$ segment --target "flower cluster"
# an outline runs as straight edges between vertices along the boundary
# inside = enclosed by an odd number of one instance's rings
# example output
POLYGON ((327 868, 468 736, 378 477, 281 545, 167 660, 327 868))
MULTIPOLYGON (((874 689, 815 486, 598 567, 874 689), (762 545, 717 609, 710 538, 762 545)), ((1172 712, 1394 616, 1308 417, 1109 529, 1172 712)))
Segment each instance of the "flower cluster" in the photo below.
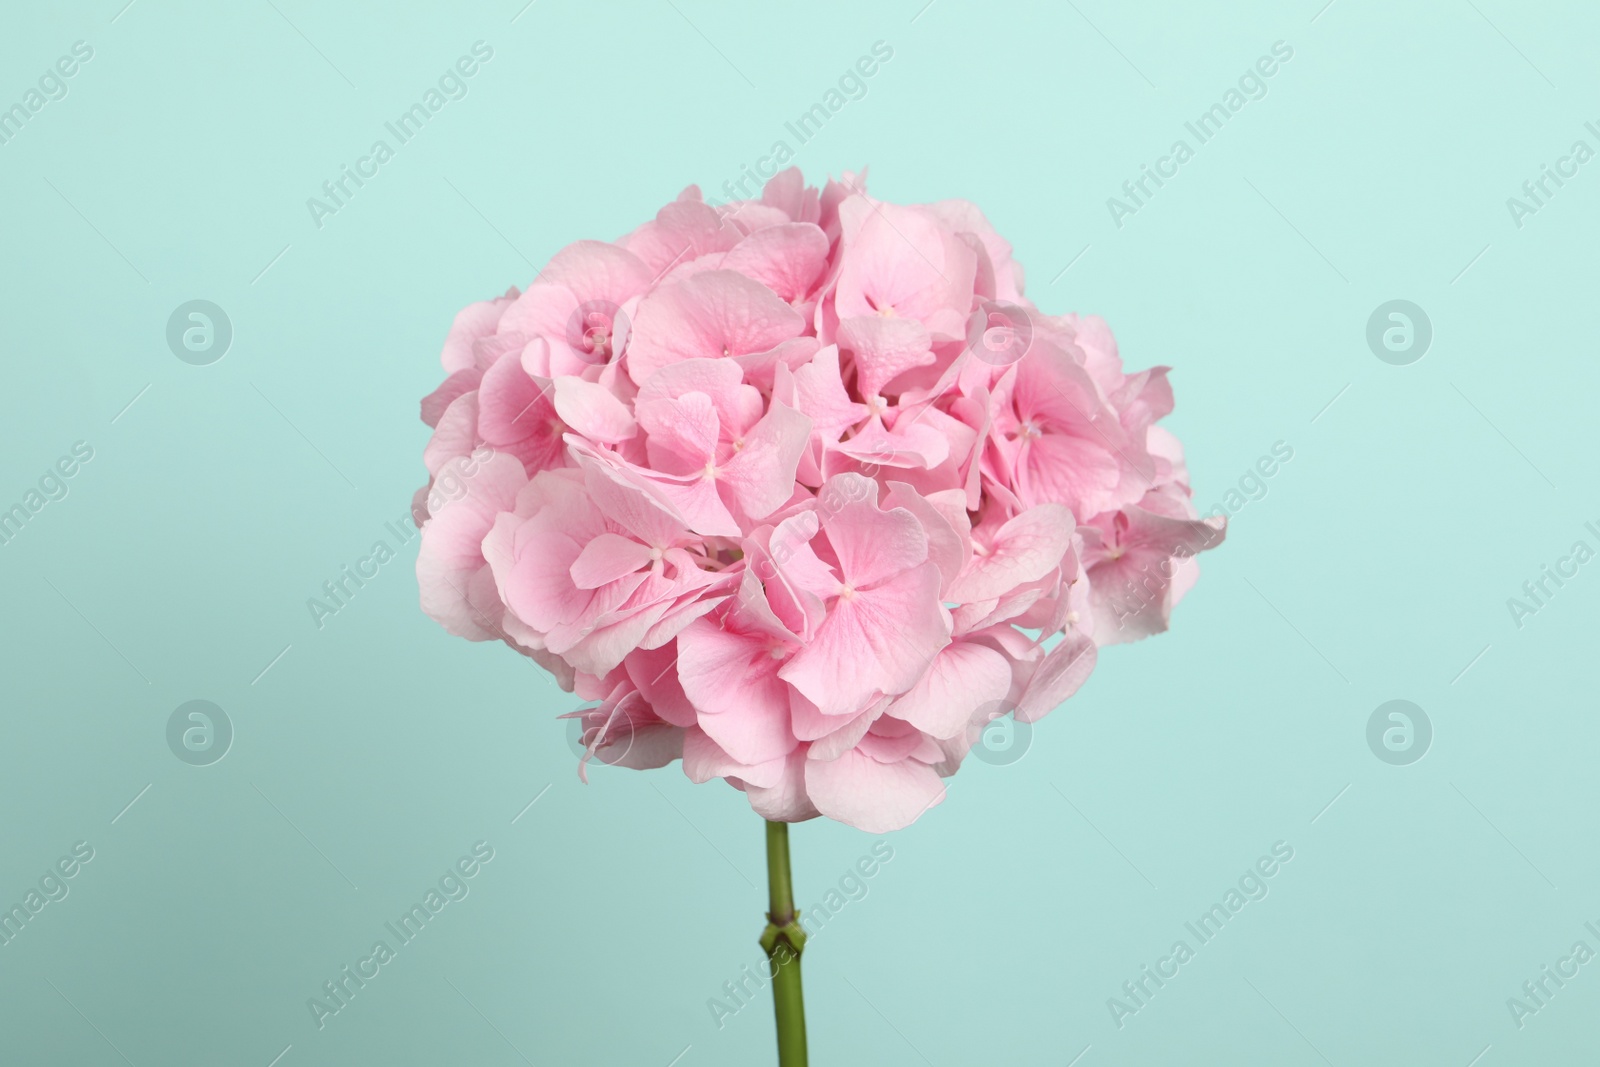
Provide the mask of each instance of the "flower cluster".
POLYGON ((616 243, 580 241, 559 252, 528 288, 462 310, 444 343, 445 382, 422 402, 430 480, 415 504, 423 523, 418 573, 424 609, 451 632, 473 640, 504 640, 595 706, 579 712, 587 755, 641 769, 680 759, 691 780, 727 779, 764 818, 791 822, 824 815, 876 833, 908 825, 935 802, 985 724, 1002 712, 1033 722, 1076 692, 1096 662, 1096 647, 1159 632, 1196 575, 1195 553, 1220 541, 1223 521, 1197 519, 1178 441, 1155 424, 1173 407, 1165 367, 1125 374, 1108 326, 1096 317, 1046 316, 1027 302, 1011 248, 969 202, 901 206, 870 198, 854 174, 814 189, 793 168, 772 179, 759 199, 709 207, 694 187, 616 243))

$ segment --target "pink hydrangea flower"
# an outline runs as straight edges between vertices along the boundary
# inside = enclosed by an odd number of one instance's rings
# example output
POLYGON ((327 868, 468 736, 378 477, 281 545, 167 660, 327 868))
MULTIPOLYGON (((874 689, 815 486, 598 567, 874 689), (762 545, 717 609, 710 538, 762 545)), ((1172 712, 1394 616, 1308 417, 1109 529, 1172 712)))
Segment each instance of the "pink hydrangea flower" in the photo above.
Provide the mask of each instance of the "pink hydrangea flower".
POLYGON ((1222 541, 1224 520, 1197 518, 1178 441, 1156 424, 1173 408, 1165 367, 1128 374, 1102 319, 1047 315, 1029 303, 1011 247, 969 202, 901 206, 871 198, 855 174, 809 189, 793 168, 770 181, 759 199, 710 207, 694 187, 617 242, 579 241, 557 254, 528 288, 464 309, 445 339, 442 385, 422 401, 429 483, 417 496, 423 526, 418 571, 424 609, 454 635, 501 641, 538 662, 592 706, 577 710, 588 758, 643 769, 679 761, 691 780, 726 779, 767 819, 790 822, 824 815, 876 833, 906 826, 934 804, 997 708, 1033 723, 1074 694, 1095 666, 1098 648, 1159 633, 1197 576, 1196 554, 1222 541))

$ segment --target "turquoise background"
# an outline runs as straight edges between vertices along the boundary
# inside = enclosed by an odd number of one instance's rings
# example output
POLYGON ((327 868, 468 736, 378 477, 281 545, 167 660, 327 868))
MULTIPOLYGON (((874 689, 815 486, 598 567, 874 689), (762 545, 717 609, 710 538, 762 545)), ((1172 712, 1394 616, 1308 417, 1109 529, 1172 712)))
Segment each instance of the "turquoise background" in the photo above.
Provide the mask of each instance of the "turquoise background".
MULTIPOLYGON (((506 289, 572 239, 621 235, 693 181, 714 196, 881 39, 894 56, 794 159, 813 180, 870 163, 870 189, 891 200, 973 199, 1014 244, 1042 308, 1105 314, 1131 367, 1170 363, 1198 503, 1217 501, 1281 440, 1294 454, 1239 513, 1168 635, 1107 651, 1083 692, 1038 727, 1022 761, 968 766, 805 955, 813 1063, 1552 1065, 1594 1054, 1600 963, 1590 962, 1519 1029, 1505 1002, 1600 924, 1593 671, 1600 564, 1590 563, 1519 629, 1506 604, 1600 520, 1591 428, 1599 377, 1593 315, 1600 163, 1589 163, 1519 228, 1505 202, 1600 120, 1600 13, 1590 5, 1455 0, 1044 5, 963 0, 781 4, 481 0, 446 4, 109 0, 3 7, 0 105, 9 106, 80 39, 95 54, 0 153, 6 260, 1 296, 0 506, 10 507, 78 440, 95 455, 1 552, 5 732, 0 754, 0 903, 15 903, 79 840, 95 856, 0 954, 0 1032, 6 1062, 73 1065, 744 1064, 773 1062, 769 997, 716 1026, 706 1002, 761 956, 762 825, 729 788, 600 767, 584 787, 557 716, 575 702, 507 649, 452 639, 417 610, 413 541, 319 631, 305 603, 403 516, 423 474, 417 400, 438 382, 437 349, 458 307, 506 289), (305 1004, 479 840, 495 850, 469 887, 319 1031, 305 1004), (335 215, 313 224, 306 202, 480 39, 494 58, 335 215), (1106 1005, 1279 840, 1295 857, 1120 1030, 1106 1005), (1119 229, 1106 205, 1278 40, 1294 50, 1266 87, 1119 229), (217 702, 236 730, 225 760, 190 767, 167 750, 167 717, 192 698, 217 702), (192 298, 221 305, 234 329, 225 359, 189 366, 166 347, 167 317, 192 298), (1367 748, 1367 718, 1388 699, 1415 701, 1434 728, 1425 759, 1394 767, 1367 748), (1423 307, 1434 337, 1420 362, 1390 366, 1367 347, 1367 318, 1391 298, 1423 307)), ((792 832, 801 906, 820 901, 879 839, 817 820, 792 832)))

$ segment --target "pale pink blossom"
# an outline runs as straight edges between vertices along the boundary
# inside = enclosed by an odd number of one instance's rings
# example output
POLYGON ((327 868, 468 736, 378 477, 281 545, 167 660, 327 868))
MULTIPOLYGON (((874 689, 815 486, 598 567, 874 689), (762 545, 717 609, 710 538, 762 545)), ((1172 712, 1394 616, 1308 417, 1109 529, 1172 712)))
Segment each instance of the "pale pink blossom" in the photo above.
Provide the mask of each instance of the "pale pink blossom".
POLYGON ((423 533, 417 571, 424 609, 455 635, 502 642, 541 664, 590 705, 578 710, 584 759, 642 769, 678 762, 692 781, 726 780, 765 818, 792 822, 824 815, 876 833, 904 826, 944 799, 944 787, 998 713, 1032 723, 1075 694, 1096 667, 1100 648, 1160 632, 1197 575, 1196 554, 1221 542, 1224 522, 1196 518, 1182 446, 1158 422, 1173 409, 1166 367, 1129 373, 1103 319, 1044 313, 1028 301, 1012 247, 973 204, 898 205, 870 197, 863 172, 811 189, 792 168, 773 178, 759 198, 712 207, 693 186, 619 241, 580 241, 559 252, 528 286, 461 311, 445 339, 442 384, 422 402, 429 483, 416 497, 423 533))

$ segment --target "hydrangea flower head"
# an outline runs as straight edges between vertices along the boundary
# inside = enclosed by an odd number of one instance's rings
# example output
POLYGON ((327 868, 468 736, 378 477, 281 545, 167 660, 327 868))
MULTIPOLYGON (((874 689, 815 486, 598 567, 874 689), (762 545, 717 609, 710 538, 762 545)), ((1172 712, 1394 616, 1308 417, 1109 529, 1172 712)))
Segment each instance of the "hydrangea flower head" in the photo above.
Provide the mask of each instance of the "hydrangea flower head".
POLYGON ((1221 542, 1224 520, 1197 518, 1179 442, 1157 424, 1173 407, 1165 367, 1127 374, 1102 319, 1045 315, 1024 297, 1022 270, 978 208, 962 201, 902 206, 871 198, 856 174, 809 189, 793 168, 769 181, 760 199, 708 206, 694 187, 617 242, 579 241, 558 253, 527 289, 470 306, 458 315, 443 347, 444 382, 422 402, 429 483, 416 496, 422 535, 418 572, 423 608, 450 632, 475 641, 498 640, 536 661, 582 699, 584 758, 647 769, 678 760, 691 780, 725 779, 770 821, 829 817, 875 833, 904 827, 944 797, 944 784, 998 713, 1032 723, 1076 693, 1095 665, 1098 648, 1160 632, 1197 575, 1196 553, 1221 542))

